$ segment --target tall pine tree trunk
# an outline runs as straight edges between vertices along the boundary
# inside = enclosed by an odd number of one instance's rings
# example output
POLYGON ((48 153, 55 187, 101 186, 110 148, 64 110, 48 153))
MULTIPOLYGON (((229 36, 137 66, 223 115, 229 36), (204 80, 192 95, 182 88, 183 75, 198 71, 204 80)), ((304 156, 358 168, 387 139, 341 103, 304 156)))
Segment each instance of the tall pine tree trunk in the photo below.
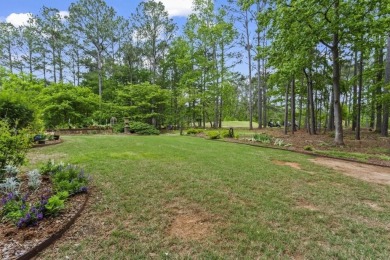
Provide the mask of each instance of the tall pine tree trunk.
MULTIPOLYGON (((355 80, 353 84, 353 96, 352 115, 352 131, 354 131, 356 130, 357 122, 356 123, 357 115, 357 94, 358 90, 357 81, 355 80)), ((355 51, 354 54, 354 78, 356 79, 358 75, 358 64, 357 51, 355 51)))
POLYGON ((377 100, 379 99, 377 98, 382 96, 382 91, 383 69, 382 69, 384 64, 383 55, 383 50, 382 48, 378 48, 378 54, 377 59, 378 67, 380 68, 377 73, 376 80, 377 85, 375 90, 376 96, 377 97, 375 101, 376 107, 376 121, 375 132, 379 133, 381 132, 382 118, 382 101, 377 100))
POLYGON ((284 124, 284 134, 287 135, 288 131, 288 104, 289 90, 290 84, 289 82, 286 86, 285 99, 285 107, 284 124))
POLYGON ((297 130, 295 126, 296 119, 295 110, 295 76, 293 76, 291 88, 291 125, 292 135, 297 130))
POLYGON ((357 106, 356 123, 355 138, 356 140, 360 140, 361 124, 361 104, 362 98, 363 78, 363 51, 360 52, 359 69, 359 84, 357 100, 357 106))
POLYGON ((248 74, 249 80, 248 78, 249 84, 249 129, 252 130, 253 128, 253 100, 252 81, 252 64, 251 47, 250 40, 249 27, 249 23, 248 10, 246 10, 245 22, 246 34, 246 47, 248 58, 248 74))
MULTIPOLYGON (((381 135, 387 137, 388 135, 389 114, 389 103, 388 98, 389 92, 386 87, 383 95, 387 95, 384 97, 387 98, 383 104, 383 115, 381 135)), ((390 34, 387 38, 387 54, 386 61, 385 80, 385 85, 389 85, 390 83, 390 34)))

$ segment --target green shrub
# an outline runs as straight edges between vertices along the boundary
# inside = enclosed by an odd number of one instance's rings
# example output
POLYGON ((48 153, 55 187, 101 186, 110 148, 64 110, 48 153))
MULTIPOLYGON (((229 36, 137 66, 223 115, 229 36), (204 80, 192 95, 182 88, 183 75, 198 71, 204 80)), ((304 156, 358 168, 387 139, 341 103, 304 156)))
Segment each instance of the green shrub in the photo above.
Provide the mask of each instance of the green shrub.
POLYGON ((26 212, 28 212, 28 208, 27 207, 23 207, 24 203, 24 202, 17 197, 17 196, 12 193, 10 193, 5 200, 3 207, 2 206, 1 216, 3 220, 12 222, 16 223, 21 217, 23 217, 26 212))
POLYGON ((64 209, 65 207, 65 200, 60 198, 61 197, 57 195, 53 195, 53 196, 49 198, 46 205, 45 204, 46 214, 49 215, 58 215, 60 211, 64 209))
POLYGON ((54 160, 50 160, 38 170, 43 175, 55 174, 56 173, 62 169, 66 166, 61 162, 58 164, 55 163, 54 160))
POLYGON ((30 139, 27 133, 21 130, 17 133, 12 129, 10 128, 9 124, 5 121, 0 121, 0 171, 4 171, 5 166, 8 165, 19 166, 24 162, 28 148, 30 147, 30 139))
POLYGON ((118 122, 120 123, 115 123, 117 124, 113 125, 113 132, 116 133, 124 133, 124 123, 122 122, 118 122))
POLYGON ((314 150, 312 146, 308 145, 307 145, 303 147, 304 150, 309 151, 313 151, 314 150))
POLYGON ((229 138, 230 137, 229 132, 229 130, 222 130, 220 133, 221 137, 224 138, 229 138))
POLYGON ((131 123, 130 124, 130 132, 142 135, 159 135, 160 133, 160 131, 158 130, 153 126, 149 124, 141 122, 133 122, 131 123))
POLYGON ((208 130, 207 135, 209 138, 210 139, 220 139, 221 137, 221 135, 219 131, 209 131, 208 130))
POLYGON ((66 191, 70 194, 74 194, 82 192, 85 192, 89 181, 89 176, 86 175, 83 170, 73 165, 69 165, 63 168, 62 168, 54 174, 52 174, 52 178, 54 189, 57 193, 66 191))
POLYGON ((265 143, 271 143, 272 139, 273 138, 264 133, 258 134, 256 133, 253 137, 254 140, 258 142, 265 143))
POLYGON ((203 129, 199 129, 191 128, 187 130, 187 135, 195 135, 199 133, 203 133, 204 131, 203 129))

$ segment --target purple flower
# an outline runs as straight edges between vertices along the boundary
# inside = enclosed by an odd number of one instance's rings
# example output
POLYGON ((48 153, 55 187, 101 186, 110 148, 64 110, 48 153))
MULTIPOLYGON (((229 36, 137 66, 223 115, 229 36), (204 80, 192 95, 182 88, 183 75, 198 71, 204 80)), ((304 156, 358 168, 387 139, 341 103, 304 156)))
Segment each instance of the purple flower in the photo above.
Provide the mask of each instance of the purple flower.
POLYGON ((27 200, 29 195, 28 191, 25 195, 24 197, 23 195, 22 201, 24 204, 27 200))
POLYGON ((43 212, 42 214, 41 212, 37 214, 37 217, 38 221, 42 220, 43 218, 43 212))
POLYGON ((87 192, 88 190, 89 189, 85 186, 81 187, 79 191, 82 192, 87 192))

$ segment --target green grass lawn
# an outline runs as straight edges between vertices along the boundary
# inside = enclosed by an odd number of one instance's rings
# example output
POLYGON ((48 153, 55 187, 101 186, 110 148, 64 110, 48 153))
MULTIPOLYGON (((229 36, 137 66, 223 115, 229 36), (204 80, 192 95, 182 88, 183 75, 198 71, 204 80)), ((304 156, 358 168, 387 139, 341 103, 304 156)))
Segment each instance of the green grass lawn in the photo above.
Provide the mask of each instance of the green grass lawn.
POLYGON ((86 136, 64 137, 65 143, 32 150, 29 155, 31 167, 50 158, 83 166, 93 177, 94 190, 91 195, 93 203, 83 215, 80 231, 73 231, 73 239, 65 240, 40 255, 45 258, 112 259, 143 259, 147 258, 188 259, 252 259, 260 258, 279 259, 301 258, 314 259, 388 259, 390 255, 390 187, 363 182, 311 163, 308 156, 288 152, 182 136, 157 136, 151 137, 115 135, 111 136, 86 136), (275 161, 296 162, 302 169, 296 169, 283 165, 278 165, 275 161))

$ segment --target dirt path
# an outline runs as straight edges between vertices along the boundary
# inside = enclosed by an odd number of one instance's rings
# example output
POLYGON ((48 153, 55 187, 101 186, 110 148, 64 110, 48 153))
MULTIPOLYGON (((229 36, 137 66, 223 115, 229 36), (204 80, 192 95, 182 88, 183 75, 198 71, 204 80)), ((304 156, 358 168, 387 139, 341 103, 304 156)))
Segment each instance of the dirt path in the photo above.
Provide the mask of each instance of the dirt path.
POLYGON ((334 159, 317 157, 319 158, 311 159, 312 162, 331 168, 343 174, 360 179, 366 181, 375 183, 382 184, 390 185, 390 167, 385 167, 369 165, 364 164, 360 163, 334 159))

